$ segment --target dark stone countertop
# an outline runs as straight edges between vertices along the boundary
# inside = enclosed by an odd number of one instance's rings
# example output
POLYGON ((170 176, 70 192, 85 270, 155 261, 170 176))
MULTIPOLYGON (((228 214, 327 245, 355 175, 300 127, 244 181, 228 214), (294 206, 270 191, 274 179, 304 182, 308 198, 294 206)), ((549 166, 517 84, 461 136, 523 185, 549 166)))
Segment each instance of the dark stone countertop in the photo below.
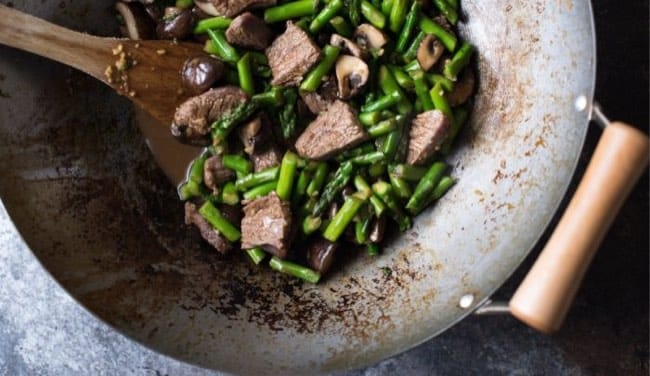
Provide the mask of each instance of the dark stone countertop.
MULTIPOLYGON (((348 375, 466 375, 470 374, 491 375, 647 375, 649 370, 648 327, 649 323, 648 254, 648 175, 647 171, 631 194, 604 241, 588 272, 564 326, 558 334, 548 337, 535 332, 509 316, 470 317, 436 338, 405 353, 363 370, 353 371, 348 375)), ((0 206, 0 349, 0 375, 29 374, 76 374, 191 375, 217 374, 180 363, 140 347, 112 331, 75 304, 54 282, 41 277, 29 280, 28 273, 44 273, 25 247, 0 206), (48 322, 57 322, 55 327, 48 326, 48 322)), ((609 118, 628 121, 648 133, 648 1, 632 0, 622 3, 611 0, 594 0, 593 4, 598 37, 598 70, 596 96, 609 118)), ((539 245, 521 268, 495 295, 496 299, 508 299, 539 251, 539 245)), ((592 126, 589 132, 575 180, 581 176, 602 131, 592 126)), ((548 233, 538 243, 544 245, 548 233)))

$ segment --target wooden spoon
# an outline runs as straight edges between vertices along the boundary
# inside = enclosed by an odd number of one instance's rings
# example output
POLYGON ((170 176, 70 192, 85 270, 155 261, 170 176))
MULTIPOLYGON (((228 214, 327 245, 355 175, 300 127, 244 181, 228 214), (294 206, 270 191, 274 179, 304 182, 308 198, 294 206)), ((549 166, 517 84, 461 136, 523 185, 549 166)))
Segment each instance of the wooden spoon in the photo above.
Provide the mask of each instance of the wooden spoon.
POLYGON ((185 60, 189 57, 204 54, 200 45, 192 43, 184 43, 160 40, 148 40, 138 41, 123 39, 98 37, 74 31, 58 26, 0 4, 0 43, 46 57, 82 71, 109 85, 120 94, 126 96, 154 118, 163 124, 171 124, 176 107, 190 95, 183 90, 180 71, 185 60))

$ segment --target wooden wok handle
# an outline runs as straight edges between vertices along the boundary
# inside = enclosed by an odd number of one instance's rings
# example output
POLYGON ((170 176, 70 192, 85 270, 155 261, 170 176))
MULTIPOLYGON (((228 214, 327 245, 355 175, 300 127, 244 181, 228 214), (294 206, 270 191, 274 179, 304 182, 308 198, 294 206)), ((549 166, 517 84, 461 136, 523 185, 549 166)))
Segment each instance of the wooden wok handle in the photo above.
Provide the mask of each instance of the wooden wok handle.
POLYGON ((544 333, 551 333, 559 329, 573 300, 588 266, 612 222, 629 193, 648 164, 648 137, 634 127, 615 121, 606 127, 582 180, 566 211, 544 249, 509 303, 510 311, 513 315, 528 325, 544 333))

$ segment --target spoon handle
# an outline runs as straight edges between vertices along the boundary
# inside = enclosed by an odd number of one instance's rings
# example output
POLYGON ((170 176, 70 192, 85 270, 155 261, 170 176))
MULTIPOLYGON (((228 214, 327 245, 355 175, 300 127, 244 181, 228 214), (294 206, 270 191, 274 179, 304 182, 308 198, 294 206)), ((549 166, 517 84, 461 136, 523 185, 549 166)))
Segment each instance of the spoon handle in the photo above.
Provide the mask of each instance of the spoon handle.
POLYGON ((108 38, 101 38, 74 31, 61 27, 6 6, 0 4, 0 43, 5 45, 23 50, 66 64, 82 71, 105 82, 104 71, 111 58, 111 46, 115 43, 108 38))

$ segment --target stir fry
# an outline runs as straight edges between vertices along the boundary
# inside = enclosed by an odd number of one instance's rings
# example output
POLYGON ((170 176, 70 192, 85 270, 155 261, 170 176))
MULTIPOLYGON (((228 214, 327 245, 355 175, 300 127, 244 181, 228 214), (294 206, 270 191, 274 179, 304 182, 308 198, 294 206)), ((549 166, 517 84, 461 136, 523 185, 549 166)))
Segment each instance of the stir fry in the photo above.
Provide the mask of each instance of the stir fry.
POLYGON ((470 62, 474 51, 470 44, 461 40, 454 28, 461 16, 458 0, 298 0, 278 3, 274 0, 227 0, 125 1, 116 3, 126 36, 136 39, 152 38, 196 41, 204 44, 204 56, 189 56, 181 72, 186 91, 195 95, 177 107, 170 131, 179 141, 204 147, 202 154, 189 166, 187 178, 177 189, 185 205, 185 222, 198 228, 204 240, 222 254, 241 248, 255 264, 268 263, 271 268, 316 284, 331 266, 340 248, 364 248, 369 256, 379 255, 386 232, 392 228, 403 232, 412 227, 414 218, 442 197, 455 184, 444 158, 451 152, 458 134, 468 118, 475 81, 470 62))

